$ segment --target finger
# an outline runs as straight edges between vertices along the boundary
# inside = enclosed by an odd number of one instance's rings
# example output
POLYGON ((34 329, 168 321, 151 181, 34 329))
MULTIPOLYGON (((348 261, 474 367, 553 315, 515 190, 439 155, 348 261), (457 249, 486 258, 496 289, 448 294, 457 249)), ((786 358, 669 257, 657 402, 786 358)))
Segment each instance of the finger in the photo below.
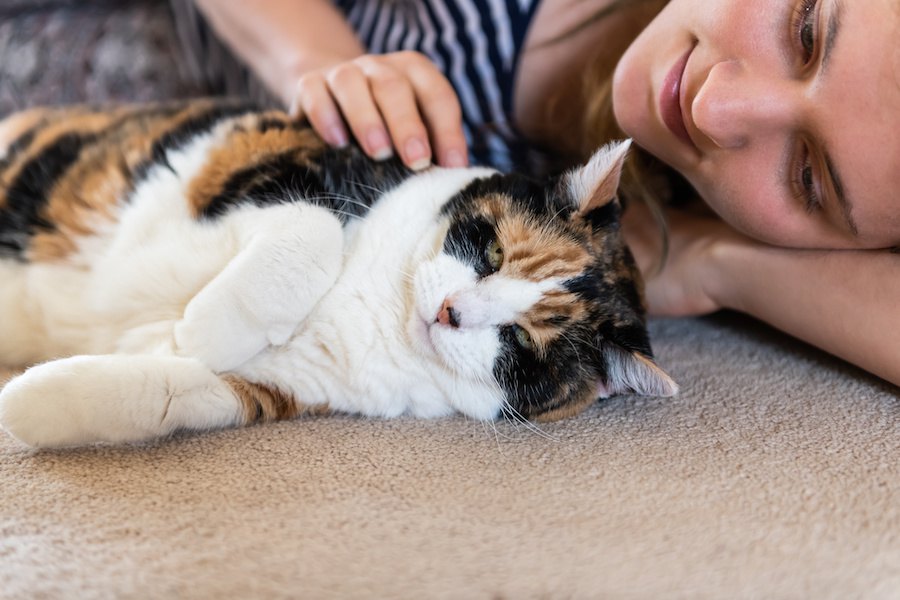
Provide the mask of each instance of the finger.
POLYGON ((419 170, 431 165, 432 153, 428 138, 428 132, 420 114, 413 88, 402 71, 395 68, 383 60, 373 60, 365 59, 358 62, 368 79, 372 95, 386 124, 392 139, 404 163, 414 170, 419 170))
POLYGON ((327 73, 326 80, 329 88, 353 134, 368 155, 377 160, 383 160, 393 155, 393 148, 384 121, 372 95, 367 77, 354 61, 336 66, 327 73))
POLYGON ((447 78, 427 58, 409 52, 407 73, 436 151, 438 163, 443 166, 452 167, 464 166, 468 163, 467 152, 467 144, 462 125, 462 111, 458 96, 447 78))
POLYGON ((312 126, 327 143, 339 147, 345 146, 348 142, 348 134, 339 110, 330 93, 323 76, 317 73, 312 73, 303 76, 298 81, 290 112, 295 118, 306 117, 312 126))

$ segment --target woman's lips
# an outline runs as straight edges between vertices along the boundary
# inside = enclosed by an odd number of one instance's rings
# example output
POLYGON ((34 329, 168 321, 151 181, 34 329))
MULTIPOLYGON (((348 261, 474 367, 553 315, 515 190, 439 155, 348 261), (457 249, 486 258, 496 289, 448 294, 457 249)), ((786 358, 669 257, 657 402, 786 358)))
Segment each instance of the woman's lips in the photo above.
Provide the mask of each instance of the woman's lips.
POLYGON ((673 134, 692 148, 696 149, 685 125, 684 115, 681 104, 681 91, 684 73, 688 60, 694 49, 693 45, 673 66, 663 82, 659 100, 660 113, 664 123, 673 134))

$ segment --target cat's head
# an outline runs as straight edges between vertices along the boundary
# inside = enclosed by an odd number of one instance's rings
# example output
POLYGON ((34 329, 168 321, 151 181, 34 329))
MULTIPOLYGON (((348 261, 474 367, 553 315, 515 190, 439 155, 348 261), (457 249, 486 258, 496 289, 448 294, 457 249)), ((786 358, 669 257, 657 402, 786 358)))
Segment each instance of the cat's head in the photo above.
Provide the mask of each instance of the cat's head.
POLYGON ((574 414, 599 398, 622 392, 667 396, 677 392, 677 385, 653 361, 642 305, 640 276, 619 230, 620 205, 616 193, 629 141, 601 148, 586 165, 547 182, 516 175, 499 174, 474 180, 442 208, 448 227, 440 251, 418 265, 413 277, 414 313, 413 334, 423 352, 432 352, 454 375, 463 379, 481 381, 497 390, 496 406, 471 405, 474 399, 458 398, 456 408, 475 417, 488 418, 504 414, 546 421, 574 414))

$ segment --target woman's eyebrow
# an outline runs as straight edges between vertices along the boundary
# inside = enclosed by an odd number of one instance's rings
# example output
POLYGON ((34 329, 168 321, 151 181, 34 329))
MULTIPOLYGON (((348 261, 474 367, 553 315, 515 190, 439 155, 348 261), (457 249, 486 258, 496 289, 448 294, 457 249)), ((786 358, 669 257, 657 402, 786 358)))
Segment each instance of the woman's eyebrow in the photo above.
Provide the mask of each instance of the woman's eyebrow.
POLYGON ((830 181, 832 190, 833 189, 844 220, 854 237, 859 235, 858 228, 853 218, 852 213, 853 207, 846 195, 844 186, 831 158, 827 151, 823 151, 824 160, 826 169, 826 175, 830 181))
MULTIPOLYGON (((827 176, 833 189, 844 220, 852 234, 858 237, 858 228, 852 216, 853 207, 846 195, 844 186, 836 168, 828 152, 823 148, 823 153, 827 176)), ((834 0, 826 29, 823 53, 819 77, 823 76, 825 72, 834 49, 841 29, 842 22, 843 4, 841 0, 834 0)))
POLYGON ((835 46, 838 35, 841 29, 842 22, 841 18, 843 11, 843 4, 840 0, 836 0, 833 4, 833 8, 829 16, 824 45, 823 57, 820 70, 824 73, 835 46))

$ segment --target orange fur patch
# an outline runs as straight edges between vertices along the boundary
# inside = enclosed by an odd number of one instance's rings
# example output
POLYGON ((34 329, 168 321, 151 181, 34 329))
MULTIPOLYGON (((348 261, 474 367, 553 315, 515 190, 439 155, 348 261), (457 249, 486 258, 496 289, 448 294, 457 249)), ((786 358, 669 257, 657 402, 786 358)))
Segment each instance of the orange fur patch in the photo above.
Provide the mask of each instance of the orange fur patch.
POLYGON ((328 415, 331 411, 327 405, 306 405, 297 401, 291 396, 274 387, 248 381, 234 375, 225 375, 221 377, 229 386, 242 404, 244 424, 276 421, 290 419, 303 415, 308 416, 328 415))
POLYGON ((511 200, 503 197, 485 198, 485 211, 497 225, 498 241, 504 251, 504 261, 502 272, 508 276, 531 281, 541 281, 552 278, 566 279, 576 276, 593 260, 586 247, 570 237, 562 234, 554 229, 538 222, 531 216, 521 212, 508 210, 511 200))
MULTIPOLYGON (((191 120, 196 119, 223 105, 219 102, 202 100, 165 105, 126 106, 108 110, 94 110, 83 107, 30 111, 14 123, 16 131, 30 124, 38 128, 26 148, 21 149, 0 175, 0 190, 6 189, 14 182, 28 163, 66 135, 88 136, 76 159, 48 189, 41 217, 55 226, 53 232, 36 232, 29 245, 28 258, 34 261, 49 261, 63 259, 75 251, 77 238, 92 234, 98 219, 113 219, 115 206, 132 190, 134 174, 139 167, 151 159, 155 144, 191 120)), ((0 191, 0 207, 6 196, 0 191)))
POLYGON ((27 110, 12 114, 0 122, 0 156, 5 155, 9 147, 14 143, 28 131, 36 126, 53 111, 41 108, 27 110))
POLYGON ((190 209, 195 216, 200 215, 223 190, 227 183, 236 172, 254 168, 279 155, 289 153, 298 165, 312 165, 310 157, 324 148, 324 144, 310 128, 296 129, 288 126, 260 131, 258 127, 262 122, 275 120, 290 125, 289 118, 284 113, 272 112, 261 114, 248 115, 234 121, 234 128, 223 145, 211 152, 203 168, 191 182, 188 192, 188 202, 190 209))
POLYGON ((155 142, 187 119, 198 113, 199 108, 191 107, 171 115, 159 114, 136 114, 131 118, 126 118, 126 109, 118 112, 118 122, 110 122, 103 139, 85 146, 78 157, 48 193, 47 203, 42 216, 55 225, 55 231, 35 234, 29 248, 29 259, 37 261, 47 261, 64 258, 76 250, 76 238, 92 234, 98 218, 109 220, 114 218, 113 209, 132 189, 134 170, 143 162, 149 159, 155 142))
MULTIPOLYGON (((6 190, 10 188, 30 161, 59 140, 62 136, 73 133, 84 134, 96 133, 104 128, 113 120, 115 113, 85 113, 81 106, 66 110, 38 109, 24 113, 22 123, 34 121, 34 126, 40 126, 28 144, 15 155, 0 175, 0 207, 6 202, 6 190)), ((15 121, 9 127, 16 126, 15 121)))
POLYGON ((535 344, 537 350, 540 355, 564 333, 564 329, 567 324, 577 322, 587 317, 588 311, 586 303, 575 295, 563 290, 554 290, 546 293, 532 308, 529 312, 523 315, 521 325, 527 329, 535 344))
MULTIPOLYGON (((504 258, 500 273, 512 278, 536 282, 551 279, 566 280, 579 276, 594 260, 588 246, 594 244, 587 229, 584 233, 587 242, 583 243, 522 211, 511 210, 512 200, 501 193, 480 198, 474 208, 475 213, 496 224, 498 242, 503 249, 504 258)), ((584 301, 573 294, 560 290, 547 292, 518 322, 529 332, 539 355, 563 334, 565 323, 576 322, 587 317, 587 307, 584 301)))
POLYGON ((577 415, 583 411, 596 401, 597 395, 592 391, 590 391, 577 400, 535 416, 534 420, 538 422, 550 422, 563 419, 577 415))

